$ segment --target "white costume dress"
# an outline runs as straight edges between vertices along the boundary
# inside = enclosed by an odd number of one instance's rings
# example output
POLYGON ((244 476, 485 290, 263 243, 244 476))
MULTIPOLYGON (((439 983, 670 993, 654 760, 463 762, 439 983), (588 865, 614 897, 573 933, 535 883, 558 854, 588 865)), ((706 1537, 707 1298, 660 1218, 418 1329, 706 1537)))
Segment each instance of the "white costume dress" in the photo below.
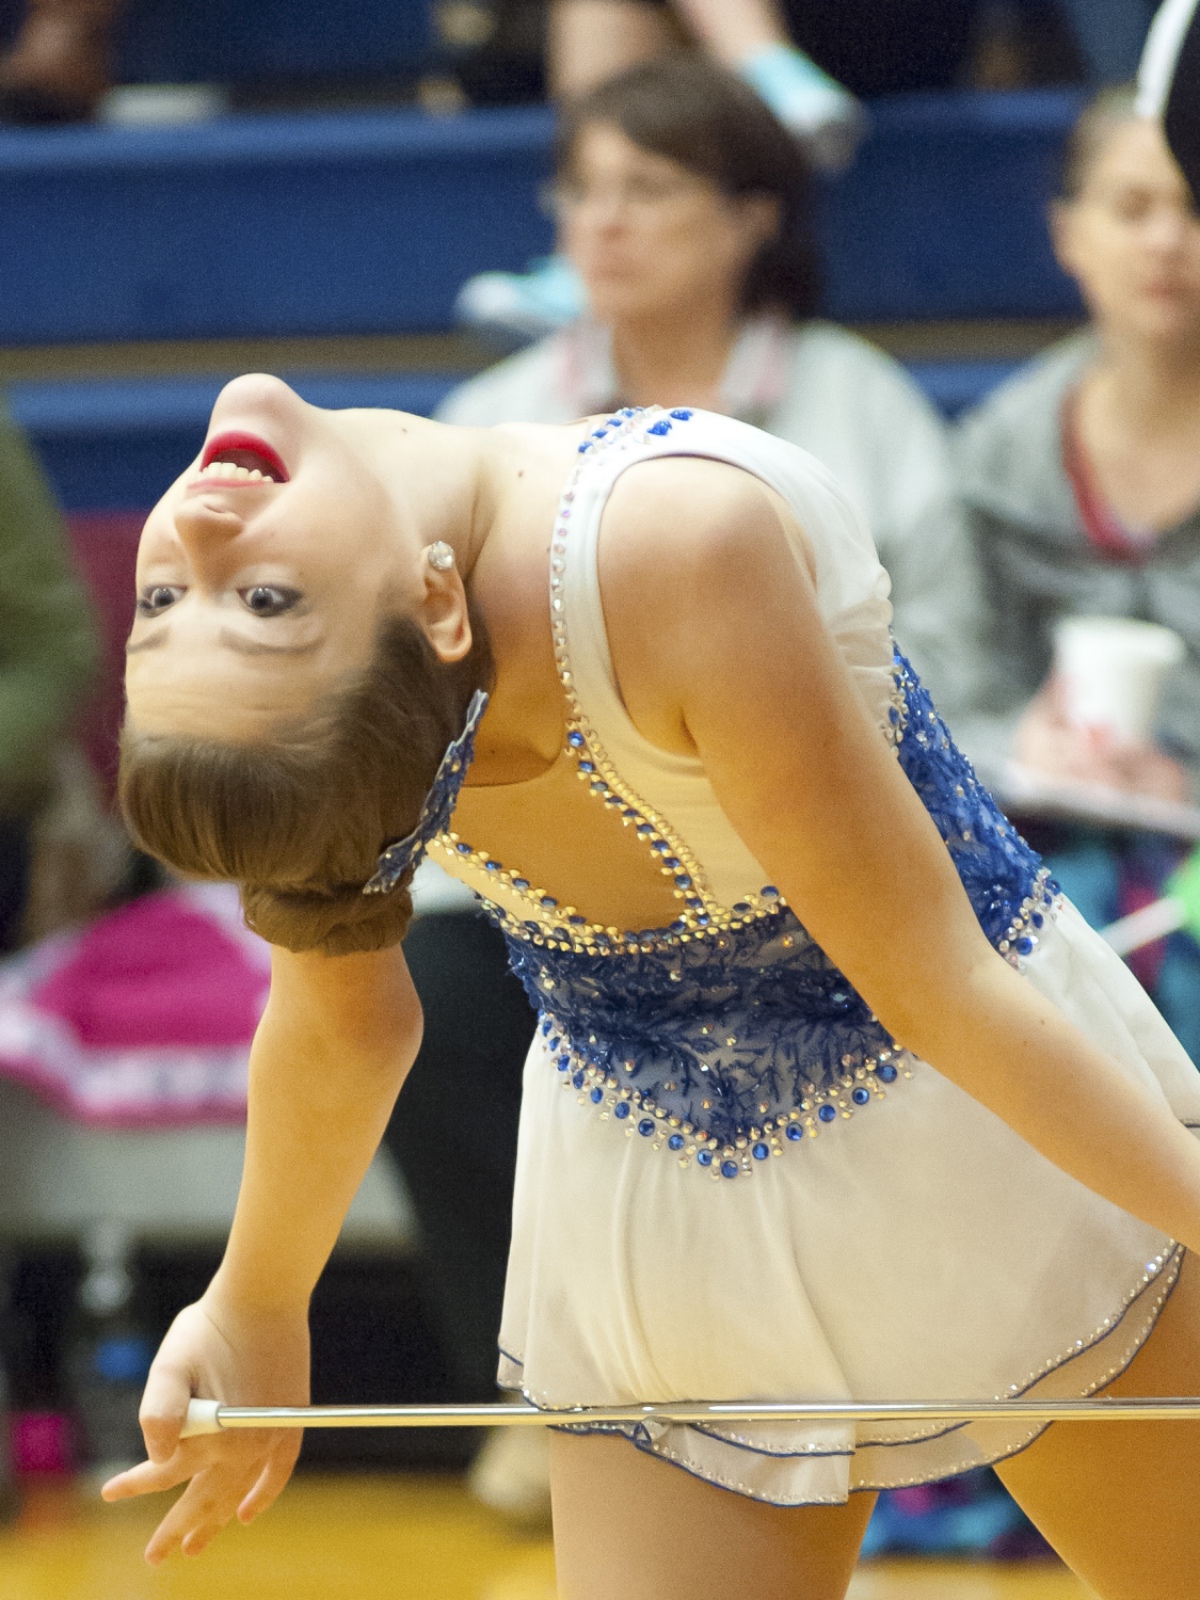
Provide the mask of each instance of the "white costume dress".
MULTIPOLYGON (((1090 1037, 1190 1124, 1200 1126, 1200 1077, 1133 977, 1071 907, 980 786, 889 638, 888 579, 855 512, 811 456, 743 424, 703 412, 621 412, 588 440, 560 506, 551 550, 551 625, 568 708, 567 752, 600 805, 614 808, 675 880, 681 915, 668 929, 625 931, 593 925, 451 827, 434 842, 433 857, 477 890, 508 935, 513 965, 544 1015, 526 1069, 500 1378, 546 1408, 675 1400, 991 1398, 1088 1395, 1123 1370, 1146 1337, 1179 1275, 1181 1248, 1066 1176, 962 1090, 897 1046, 800 925, 726 819, 698 762, 652 747, 634 727, 620 700, 607 645, 596 564, 601 512, 620 472, 651 457, 687 453, 733 463, 765 481, 788 501, 815 552, 818 604, 836 642, 948 845, 981 923, 994 945, 1090 1037)), ((853 1490, 927 1482, 1020 1451, 1042 1427, 1019 1419, 970 1425, 630 1427, 633 1443, 718 1485, 777 1504, 839 1503, 853 1490)), ((902 948, 903 926, 878 933, 902 948)))

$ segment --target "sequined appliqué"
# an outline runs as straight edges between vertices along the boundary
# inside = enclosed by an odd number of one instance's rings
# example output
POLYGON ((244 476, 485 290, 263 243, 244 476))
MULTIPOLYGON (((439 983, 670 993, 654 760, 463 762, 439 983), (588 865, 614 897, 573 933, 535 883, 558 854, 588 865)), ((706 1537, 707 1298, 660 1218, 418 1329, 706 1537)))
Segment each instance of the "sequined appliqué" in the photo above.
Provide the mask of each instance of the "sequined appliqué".
MULTIPOLYGON (((748 1176, 761 1164, 863 1110, 914 1069, 913 1060, 871 1013, 866 1003, 780 899, 771 911, 700 938, 647 929, 637 945, 609 958, 538 947, 527 939, 509 936, 510 962, 542 1014, 542 1035, 565 1087, 649 1145, 725 1180, 748 1176)), ((1060 890, 976 778, 905 659, 897 653, 895 675, 904 706, 893 723, 896 757, 936 823, 989 941, 1016 966, 1033 952, 1060 890)))
POLYGON ((524 941, 510 940, 510 960, 542 1014, 541 1027, 547 1050, 566 1088, 651 1146, 726 1179, 750 1174, 758 1165, 868 1104, 910 1068, 907 1058, 786 907, 740 929, 708 939, 654 946, 614 960, 539 950, 524 941))

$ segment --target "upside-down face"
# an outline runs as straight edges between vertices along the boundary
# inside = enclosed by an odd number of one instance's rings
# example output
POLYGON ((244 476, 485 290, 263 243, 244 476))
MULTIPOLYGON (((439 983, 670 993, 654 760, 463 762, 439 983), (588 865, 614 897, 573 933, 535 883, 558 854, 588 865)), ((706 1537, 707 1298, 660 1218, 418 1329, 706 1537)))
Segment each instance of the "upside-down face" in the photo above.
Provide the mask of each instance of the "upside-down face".
POLYGON ((153 510, 142 533, 137 562, 137 613, 128 645, 126 684, 130 721, 139 730, 251 743, 307 709, 322 692, 369 661, 381 607, 402 607, 419 565, 419 547, 363 445, 362 413, 327 412, 310 406, 277 378, 255 375, 230 382, 216 401, 204 449, 153 510))

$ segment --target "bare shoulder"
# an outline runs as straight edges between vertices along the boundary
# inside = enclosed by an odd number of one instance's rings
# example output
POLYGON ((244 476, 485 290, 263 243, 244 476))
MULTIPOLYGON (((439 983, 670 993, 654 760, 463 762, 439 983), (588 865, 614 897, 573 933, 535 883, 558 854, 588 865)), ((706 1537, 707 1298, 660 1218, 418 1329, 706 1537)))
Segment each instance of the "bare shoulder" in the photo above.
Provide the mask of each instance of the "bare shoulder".
POLYGON ((636 465, 619 478, 606 507, 599 549, 599 574, 608 638, 618 683, 630 715, 646 737, 663 748, 692 755, 694 746, 685 726, 684 702, 701 684, 700 663, 727 660, 725 642, 744 639, 755 630, 766 600, 798 587, 812 594, 812 565, 807 540, 784 499, 759 479, 732 464, 699 457, 665 457, 636 465))
POLYGON ((625 472, 615 485, 606 508, 600 548, 601 583, 608 596, 625 595, 640 609, 664 590, 676 598, 671 609, 695 586, 722 585, 734 569, 742 572, 764 560, 778 560, 789 547, 807 554, 808 542, 785 500, 756 476, 730 463, 701 457, 671 456, 644 462, 625 472))

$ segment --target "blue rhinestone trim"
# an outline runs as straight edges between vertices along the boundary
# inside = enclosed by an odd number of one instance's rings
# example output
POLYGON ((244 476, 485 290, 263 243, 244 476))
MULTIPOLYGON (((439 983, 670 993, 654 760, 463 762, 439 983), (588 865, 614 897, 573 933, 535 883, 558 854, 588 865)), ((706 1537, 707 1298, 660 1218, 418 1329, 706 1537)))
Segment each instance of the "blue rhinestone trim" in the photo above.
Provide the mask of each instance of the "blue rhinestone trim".
POLYGON ((684 1169, 694 1164, 718 1181, 751 1176, 757 1166, 783 1154, 788 1145, 797 1145, 884 1095, 888 1086, 913 1073, 912 1061, 902 1050, 886 1048, 854 1065, 850 1056, 840 1078, 822 1088, 808 1081, 798 1104, 723 1140, 712 1129, 701 1126, 627 1080, 636 1074, 627 1060, 623 1070, 611 1071, 612 1063, 590 1047, 575 1049, 562 1035, 557 1017, 544 1012, 539 1023, 548 1053, 568 1051, 557 1059, 564 1086, 575 1090, 579 1104, 596 1108, 601 1119, 624 1125, 627 1137, 645 1140, 653 1151, 667 1150, 684 1169))

